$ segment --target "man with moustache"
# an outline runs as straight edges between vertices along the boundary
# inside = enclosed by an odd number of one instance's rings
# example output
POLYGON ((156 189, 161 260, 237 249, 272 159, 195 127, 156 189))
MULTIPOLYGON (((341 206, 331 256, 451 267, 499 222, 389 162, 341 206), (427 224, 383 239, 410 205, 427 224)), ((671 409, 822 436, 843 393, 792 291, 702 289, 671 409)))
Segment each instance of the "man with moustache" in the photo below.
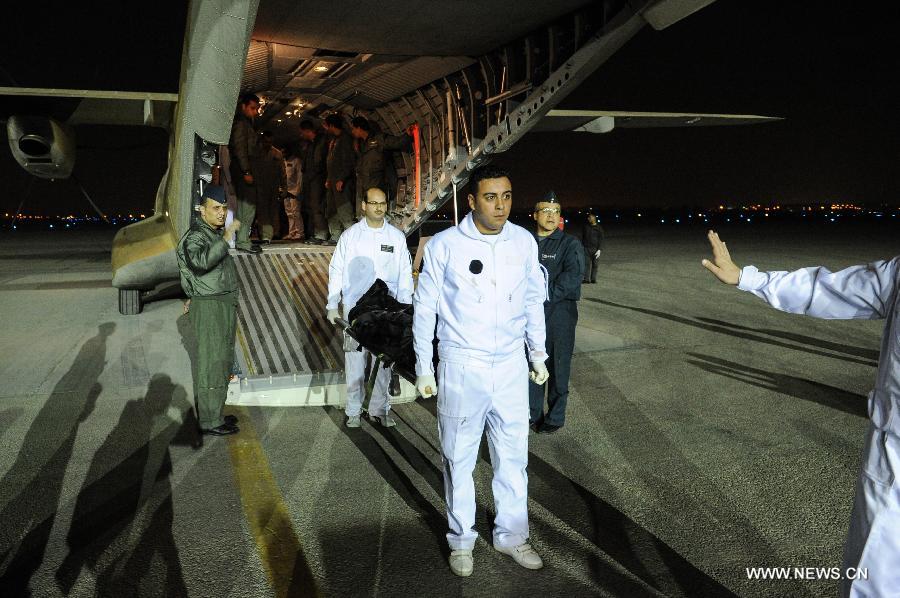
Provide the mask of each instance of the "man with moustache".
POLYGON ((486 427, 493 471, 493 494, 497 512, 492 538, 495 549, 512 557, 521 567, 541 569, 543 560, 527 542, 529 534, 527 506, 528 416, 529 360, 532 380, 541 385, 547 378, 543 303, 546 298, 546 281, 538 260, 538 247, 531 233, 507 221, 512 203, 512 186, 507 172, 491 165, 474 170, 470 182, 469 213, 459 225, 436 234, 425 247, 423 265, 414 299, 414 344, 417 361, 417 391, 424 397, 437 395, 437 411, 449 525, 450 567, 454 574, 465 577, 473 572, 472 552, 478 534, 474 530, 476 508, 473 475, 481 439, 486 427), (438 387, 432 363, 435 329, 439 343, 438 387))
POLYGON ((223 416, 222 412, 227 396, 227 391, 234 354, 236 327, 236 307, 238 303, 238 284, 235 263, 229 252, 229 243, 242 225, 238 219, 225 228, 227 210, 225 192, 221 186, 206 186, 196 210, 200 213, 180 241, 176 252, 182 287, 189 298, 189 317, 197 343, 196 370, 194 393, 200 427, 203 434, 222 436, 239 432, 235 416, 223 416))
MULTIPOLYGON (((411 261, 404 234, 386 221, 387 200, 384 191, 370 187, 362 204, 364 217, 340 235, 329 266, 327 318, 333 325, 339 316, 338 305, 343 304, 343 319, 348 319, 351 310, 377 279, 385 281, 391 295, 402 303, 411 303, 413 288, 411 261)), ((350 428, 360 428, 362 404, 365 391, 365 367, 369 351, 345 351, 345 371, 347 388, 346 425, 350 428)), ((391 373, 389 368, 382 367, 378 372, 368 412, 385 427, 394 427, 396 422, 390 413, 388 390, 391 373)))

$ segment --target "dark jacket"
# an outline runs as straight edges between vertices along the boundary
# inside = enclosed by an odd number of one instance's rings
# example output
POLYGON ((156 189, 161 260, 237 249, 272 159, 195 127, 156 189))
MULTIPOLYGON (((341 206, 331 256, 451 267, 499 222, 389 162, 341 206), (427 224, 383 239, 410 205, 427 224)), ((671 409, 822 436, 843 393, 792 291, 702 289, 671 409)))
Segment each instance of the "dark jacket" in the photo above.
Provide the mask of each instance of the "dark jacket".
POLYGON ((599 224, 591 225, 586 222, 582 230, 581 241, 586 253, 592 256, 597 250, 601 250, 603 248, 604 236, 604 230, 599 224))
MULTIPOLYGON (((286 186, 286 174, 283 156, 280 151, 272 147, 265 154, 261 154, 254 162, 255 183, 257 187, 261 199, 273 200, 277 199, 277 193, 279 189, 283 190, 286 186)), ((263 152, 262 147, 259 152, 263 152)))
POLYGON ((303 189, 310 189, 313 184, 324 185, 326 175, 327 149, 327 142, 326 135, 320 131, 312 142, 308 146, 303 158, 303 189))
POLYGON ((549 277, 549 300, 545 304, 545 309, 563 301, 579 301, 585 264, 581 244, 576 238, 558 229, 547 237, 536 237, 540 263, 547 269, 549 277))
POLYGON ((327 181, 334 183, 340 181, 344 181, 345 183, 353 177, 355 173, 355 154, 353 149, 351 136, 345 131, 339 136, 328 139, 327 167, 327 181))
POLYGON ((254 129, 252 121, 242 114, 237 114, 234 119, 229 144, 229 150, 231 158, 232 171, 235 176, 232 180, 238 180, 244 172, 252 172, 253 162, 258 156, 258 137, 254 129))
POLYGON ((359 183, 359 188, 363 193, 374 186, 386 192, 387 182, 386 172, 393 169, 391 158, 386 152, 399 151, 410 152, 412 140, 408 135, 396 136, 378 132, 370 134, 366 140, 360 140, 360 150, 357 165, 357 175, 359 183))
POLYGON ((204 222, 201 218, 195 217, 190 229, 186 232, 179 243, 176 254, 180 272, 182 288, 189 297, 206 296, 218 296, 236 293, 238 289, 238 283, 235 264, 229 253, 229 245, 225 242, 222 231, 217 231, 204 222))

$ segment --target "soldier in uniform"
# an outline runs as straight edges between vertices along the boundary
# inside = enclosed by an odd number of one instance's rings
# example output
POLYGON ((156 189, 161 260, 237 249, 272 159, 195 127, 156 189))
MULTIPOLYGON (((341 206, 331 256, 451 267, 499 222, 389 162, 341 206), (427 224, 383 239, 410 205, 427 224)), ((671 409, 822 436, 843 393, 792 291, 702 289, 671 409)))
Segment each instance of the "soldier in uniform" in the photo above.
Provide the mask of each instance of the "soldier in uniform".
POLYGON ((254 129, 253 122, 259 112, 260 102, 258 97, 250 92, 240 96, 237 114, 234 119, 229 144, 229 151, 231 158, 231 178, 234 183, 237 197, 237 210, 234 218, 246 224, 239 230, 235 245, 238 250, 251 253, 258 253, 262 249, 251 244, 249 235, 256 213, 258 199, 253 170, 254 162, 258 156, 257 135, 254 129))
POLYGON ((572 355, 574 350, 575 332, 578 317, 577 302, 580 298, 582 278, 585 262, 580 241, 560 229, 561 207, 554 192, 550 191, 535 207, 536 235, 540 263, 548 271, 549 295, 544 307, 549 378, 546 384, 548 411, 543 413, 545 386, 533 383, 529 384, 530 402, 530 419, 536 431, 542 433, 552 433, 564 426, 572 355))
POLYGON ((286 182, 284 202, 284 208, 288 224, 288 231, 284 238, 289 240, 296 241, 304 240, 304 220, 301 210, 302 194, 302 163, 295 144, 286 145, 284 152, 284 162, 286 177, 286 182))
POLYGON ((302 187, 304 195, 303 207, 306 211, 305 221, 309 228, 306 235, 309 242, 316 244, 326 241, 328 237, 328 230, 325 209, 325 186, 327 167, 327 144, 325 135, 309 120, 305 120, 300 123, 300 135, 308 143, 304 154, 302 170, 302 187))
POLYGON ((351 122, 351 135, 359 142, 359 155, 357 163, 357 192, 360 197, 357 201, 357 212, 361 211, 359 203, 364 200, 367 190, 373 188, 381 189, 387 195, 389 203, 388 211, 392 210, 394 199, 394 189, 390 189, 390 181, 396 178, 391 157, 387 152, 397 151, 410 152, 412 148, 411 127, 406 130, 404 136, 396 136, 373 131, 371 125, 365 117, 354 117, 351 122))
POLYGON ((587 222, 582 230, 582 243, 585 256, 584 283, 596 283, 597 274, 599 259, 602 252, 605 233, 597 218, 594 214, 589 214, 587 218, 587 222))
POLYGON ((238 284, 235 264, 229 252, 229 243, 241 226, 239 219, 224 227, 227 210, 224 188, 217 186, 207 186, 200 199, 199 214, 179 243, 176 253, 180 271, 182 287, 189 298, 187 309, 197 343, 196 372, 194 383, 194 393, 201 433, 219 436, 233 434, 239 431, 236 417, 222 415, 233 361, 236 329, 236 308, 238 301, 238 284))
POLYGON ((256 175, 255 185, 257 190, 257 223, 261 242, 268 243, 280 236, 280 197, 286 186, 286 175, 283 154, 273 146, 272 131, 266 131, 261 134, 258 149, 259 154, 254 163, 256 175))
POLYGON ((355 223, 354 210, 351 200, 351 191, 355 169, 355 157, 350 136, 344 132, 342 117, 338 114, 331 114, 325 118, 325 128, 331 138, 328 143, 327 164, 327 177, 326 181, 328 226, 331 237, 329 243, 335 245, 342 231, 348 229, 355 223))

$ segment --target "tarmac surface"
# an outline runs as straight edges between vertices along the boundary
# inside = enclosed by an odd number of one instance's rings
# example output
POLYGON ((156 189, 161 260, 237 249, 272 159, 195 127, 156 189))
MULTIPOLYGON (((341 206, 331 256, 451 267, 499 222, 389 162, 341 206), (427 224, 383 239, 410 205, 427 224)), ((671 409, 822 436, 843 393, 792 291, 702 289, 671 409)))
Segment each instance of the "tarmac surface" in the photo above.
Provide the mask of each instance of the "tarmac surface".
MULTIPOLYGON (((545 560, 543 571, 524 570, 489 545, 492 510, 489 457, 485 445, 476 472, 479 534, 473 575, 465 580, 450 573, 434 400, 396 406, 397 427, 389 430, 365 421, 361 429, 346 429, 341 410, 321 408, 228 408, 240 418, 241 434, 199 442, 192 405, 188 330, 177 290, 167 289, 138 316, 120 316, 109 270, 110 232, 0 233, 0 544, 0 595, 5 596, 570 596, 835 596, 838 581, 749 580, 746 567, 839 567, 866 419, 866 395, 873 382, 882 323, 875 321, 821 321, 776 312, 754 297, 718 283, 699 264, 709 250, 701 228, 611 230, 597 285, 584 285, 566 426, 554 435, 531 435, 529 473, 531 543, 545 560)), ((779 270, 822 264, 834 269, 900 254, 900 235, 886 226, 749 226, 719 231, 738 263, 779 270)))

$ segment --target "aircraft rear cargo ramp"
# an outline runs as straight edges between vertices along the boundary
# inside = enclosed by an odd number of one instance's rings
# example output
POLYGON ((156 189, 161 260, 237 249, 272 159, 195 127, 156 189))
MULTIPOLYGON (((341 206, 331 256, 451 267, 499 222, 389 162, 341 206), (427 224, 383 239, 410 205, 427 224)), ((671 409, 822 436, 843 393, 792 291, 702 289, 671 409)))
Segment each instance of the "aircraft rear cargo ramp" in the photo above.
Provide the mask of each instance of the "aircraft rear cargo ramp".
MULTIPOLYGON (((343 405, 346 399, 342 334, 324 318, 327 299, 328 267, 333 247, 299 246, 270 246, 261 254, 235 253, 240 292, 236 349, 237 360, 243 374, 239 389, 233 388, 229 393, 229 404, 256 405, 343 405)), ((403 402, 414 399, 414 388, 403 380, 400 395, 392 398, 392 402, 403 402)))

